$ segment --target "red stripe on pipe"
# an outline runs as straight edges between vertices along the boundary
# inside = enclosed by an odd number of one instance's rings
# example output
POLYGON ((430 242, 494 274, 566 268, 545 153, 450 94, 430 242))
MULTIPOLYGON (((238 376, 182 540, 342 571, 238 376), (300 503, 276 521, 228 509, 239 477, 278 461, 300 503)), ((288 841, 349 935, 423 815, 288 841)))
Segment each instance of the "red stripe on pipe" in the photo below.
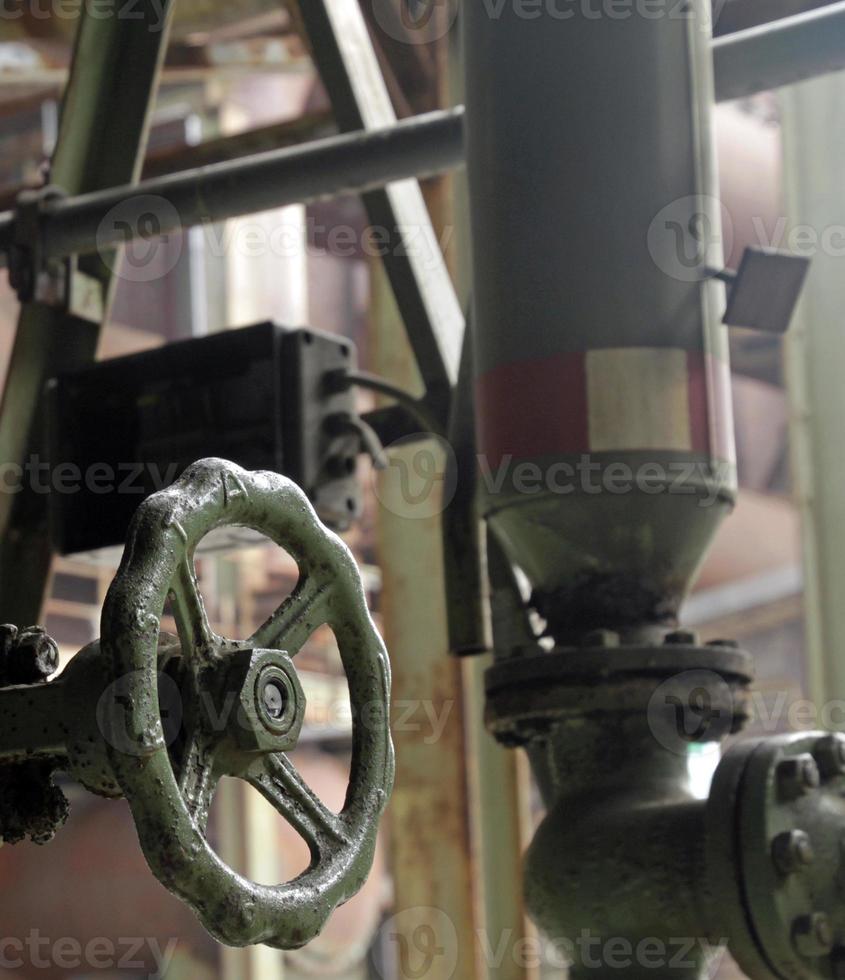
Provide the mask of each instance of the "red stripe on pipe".
POLYGON ((711 435, 706 358, 702 352, 689 351, 687 355, 688 385, 688 399, 691 434, 691 447, 694 452, 709 455, 711 450, 711 435))
MULTIPOLYGON (((543 358, 499 365, 480 377, 476 384, 480 451, 492 468, 500 465, 505 457, 520 459, 552 455, 589 453, 591 449, 586 358, 585 352, 567 352, 543 358)), ((686 355, 687 400, 689 419, 689 451, 732 463, 735 459, 729 367, 723 360, 690 350, 686 355)), ((647 448, 628 444, 618 446, 620 452, 647 448)), ((603 444, 602 450, 612 452, 615 447, 603 444)), ((659 390, 650 389, 659 398, 659 390)))
POLYGON ((476 385, 479 449, 491 467, 498 467, 505 457, 526 458, 552 454, 586 452, 589 447, 585 356, 583 352, 555 354, 544 358, 499 365, 478 378, 476 385))

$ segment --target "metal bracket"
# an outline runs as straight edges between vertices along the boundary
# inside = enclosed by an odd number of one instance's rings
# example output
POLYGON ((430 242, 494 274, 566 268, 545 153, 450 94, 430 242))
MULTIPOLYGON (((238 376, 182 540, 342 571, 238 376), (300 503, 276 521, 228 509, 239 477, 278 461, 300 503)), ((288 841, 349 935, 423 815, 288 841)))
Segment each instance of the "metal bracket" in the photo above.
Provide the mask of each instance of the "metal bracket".
POLYGON ((728 284, 728 303, 722 322, 729 327, 740 327, 778 334, 784 334, 788 329, 803 288, 810 263, 809 259, 773 249, 749 246, 745 250, 738 270, 711 271, 711 276, 728 284))
POLYGON ((14 224, 14 241, 9 253, 9 280, 21 303, 37 302, 94 322, 100 322, 104 316, 105 295, 103 282, 80 269, 75 255, 61 258, 48 258, 44 255, 42 230, 44 213, 50 204, 67 196, 64 190, 55 185, 47 185, 38 189, 21 191, 17 199, 14 224))

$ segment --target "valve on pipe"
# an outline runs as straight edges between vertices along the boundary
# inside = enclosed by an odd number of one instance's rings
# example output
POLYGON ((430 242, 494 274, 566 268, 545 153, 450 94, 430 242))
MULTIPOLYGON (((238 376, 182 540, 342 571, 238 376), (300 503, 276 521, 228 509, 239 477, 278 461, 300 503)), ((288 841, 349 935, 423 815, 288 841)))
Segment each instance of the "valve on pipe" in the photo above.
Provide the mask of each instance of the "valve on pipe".
MULTIPOLYGON (((192 465, 174 485, 144 500, 131 523, 123 558, 103 605, 101 638, 79 652, 55 680, 39 677, 0 688, 0 782, 30 789, 0 803, 0 838, 48 840, 67 814, 50 779, 55 771, 67 771, 92 793, 127 798, 147 862, 160 881, 194 910, 207 930, 222 943, 235 946, 262 943, 286 949, 302 946, 318 933, 333 910, 358 892, 371 868, 379 820, 392 788, 394 765, 388 718, 390 675, 387 653, 371 619, 355 561, 344 543, 322 525, 304 494, 293 482, 273 472, 250 472, 224 460, 206 459, 192 465), (210 627, 194 571, 194 549, 208 532, 226 526, 244 526, 267 536, 294 557, 301 575, 293 592, 251 636, 243 641, 217 636, 210 627), (342 812, 332 813, 302 780, 287 754, 296 744, 304 721, 305 699, 294 657, 314 630, 326 623, 333 629, 347 678, 353 718, 351 778, 342 812), (261 793, 302 836, 311 850, 311 866, 293 881, 273 887, 249 881, 228 867, 209 845, 206 828, 213 792, 224 775, 243 779, 261 793), (177 637, 161 632, 161 615, 169 601, 177 626, 177 637)), ((5 631, 4 665, 41 663, 36 651, 50 644, 5 631)))
POLYGON ((486 518, 495 661, 486 674, 486 725, 501 743, 525 749, 548 810, 526 855, 524 877, 527 909, 552 942, 565 944, 573 980, 597 976, 705 978, 726 944, 753 979, 839 976, 845 942, 845 904, 835 882, 842 822, 840 741, 822 733, 741 743, 727 749, 706 802, 695 798, 689 786, 689 748, 737 734, 746 720, 751 659, 728 640, 705 645, 679 622, 679 611, 711 540, 735 501, 736 477, 723 284, 711 273, 723 268, 721 218, 710 123, 713 100, 709 6, 599 3, 463 6, 467 162, 473 259, 475 404, 481 505, 486 518))

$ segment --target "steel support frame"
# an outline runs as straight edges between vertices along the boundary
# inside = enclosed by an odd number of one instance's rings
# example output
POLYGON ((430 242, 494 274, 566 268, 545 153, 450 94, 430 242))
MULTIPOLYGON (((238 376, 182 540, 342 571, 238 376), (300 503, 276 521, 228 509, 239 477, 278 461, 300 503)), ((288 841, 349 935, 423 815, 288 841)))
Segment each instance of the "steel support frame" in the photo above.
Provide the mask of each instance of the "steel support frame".
MULTIPOLYGON (((804 602, 806 626, 806 693, 817 707, 840 704, 845 695, 845 613, 839 592, 845 569, 845 459, 842 452, 842 420, 845 415, 845 392, 842 385, 845 341, 840 322, 845 295, 844 259, 838 247, 820 247, 816 251, 793 328, 787 338, 786 372, 790 405, 790 434, 796 497, 802 514, 804 562, 804 602)), ((841 76, 815 80, 785 91, 781 98, 784 151, 784 173, 787 228, 813 228, 823 242, 830 233, 845 226, 845 202, 842 191, 842 175, 845 164, 845 82, 841 76)), ((839 714, 833 711, 827 722, 840 726, 839 714)))
MULTIPOLYGON (((79 24, 70 79, 65 92, 58 140, 50 167, 50 181, 73 196, 136 180, 144 154, 150 111, 166 47, 172 4, 167 3, 167 18, 161 18, 159 6, 144 0, 134 18, 100 17, 85 7, 79 24)), ((40 404, 45 382, 56 373, 77 367, 94 360, 101 325, 69 314, 60 308, 30 301, 22 306, 0 410, 0 461, 25 466, 30 454, 39 452, 41 419, 40 404)), ((28 623, 38 620, 50 573, 51 551, 48 534, 46 497, 26 488, 19 494, 0 493, 0 620, 28 623)), ((101 282, 107 311, 112 278, 102 261, 88 268, 101 282)))
MULTIPOLYGON (((448 603, 441 535, 445 513, 410 519, 396 481, 382 482, 378 528, 384 582, 383 605, 385 634, 392 654, 394 704, 417 705, 412 723, 394 731, 397 753, 397 777, 390 814, 397 832, 391 835, 396 914, 388 936, 407 973, 420 927, 437 937, 445 955, 435 957, 426 974, 433 980, 485 976, 478 958, 479 896, 475 889, 478 842, 470 816, 474 792, 478 798, 476 756, 472 733, 476 721, 470 667, 450 657, 448 603), (420 737, 423 711, 444 721, 439 737, 420 737)), ((430 187, 427 203, 415 179, 366 193, 362 198, 370 221, 387 240, 381 269, 375 266, 372 314, 374 359, 380 373, 409 390, 425 386, 424 401, 445 432, 454 403, 464 337, 464 318, 437 234, 454 220, 446 185, 430 187), (423 251, 405 239, 410 229, 427 245, 423 251)), ((394 126, 396 119, 358 0, 307 0, 299 5, 300 17, 341 131, 394 126)), ((392 451, 393 463, 405 466, 417 450, 438 452, 438 446, 405 445, 392 451)))
MULTIPOLYGON (((150 198, 157 198, 157 233, 164 234, 179 229, 342 194, 363 191, 419 175, 437 175, 458 165, 463 155, 462 109, 420 115, 388 128, 325 138, 299 147, 281 149, 208 165, 161 177, 45 203, 41 216, 41 248, 44 259, 91 253, 141 237, 151 209, 150 198), (121 222, 108 221, 111 213, 119 206, 121 222)), ((8 249, 14 241, 15 214, 0 214, 0 249, 8 249)))
POLYGON ((744 97, 843 69, 845 65, 845 2, 840 1, 831 5, 723 36, 712 43, 716 98, 720 102, 744 97))
MULTIPOLYGON (((429 405, 446 422, 452 387, 457 383, 464 326, 464 320, 429 213, 418 182, 414 179, 391 184, 362 195, 371 224, 386 236, 382 259, 424 384, 429 405)), ((309 0, 297 4, 298 15, 312 48, 313 57, 329 96, 338 125, 342 131, 369 130, 396 125, 396 117, 358 0, 309 0)))

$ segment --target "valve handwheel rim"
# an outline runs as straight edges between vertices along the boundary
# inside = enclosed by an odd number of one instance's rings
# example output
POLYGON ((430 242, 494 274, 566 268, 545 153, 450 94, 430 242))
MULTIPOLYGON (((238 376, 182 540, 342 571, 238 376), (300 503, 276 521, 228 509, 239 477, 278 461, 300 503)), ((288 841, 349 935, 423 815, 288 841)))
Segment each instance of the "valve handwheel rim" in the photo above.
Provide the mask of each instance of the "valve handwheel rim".
POLYGON ((208 459, 191 465, 176 483, 141 503, 130 527, 123 558, 104 603, 101 644, 114 675, 113 702, 104 714, 110 764, 132 812, 146 860, 161 883, 193 908, 208 931, 222 943, 234 946, 264 943, 282 948, 299 948, 318 934, 331 912, 359 890, 372 866, 378 823, 393 785, 394 759, 388 721, 390 670, 387 652, 369 614, 357 566, 345 543, 323 526, 303 492, 289 480, 273 472, 250 472, 224 460, 208 459), (245 642, 217 637, 210 629, 196 579, 193 557, 198 542, 213 529, 241 525, 266 535, 295 559, 301 573, 294 591, 245 642), (352 759, 345 807, 336 815, 306 786, 285 753, 297 742, 305 705, 292 659, 314 631, 325 623, 334 633, 347 679, 352 711, 352 759), (276 886, 259 885, 234 871, 212 850, 205 833, 211 796, 221 776, 238 775, 257 789, 305 839, 313 855, 309 867, 292 881, 276 886), (159 625, 169 597, 177 624, 187 687, 193 699, 184 727, 187 732, 179 766, 175 767, 163 728, 157 689, 159 625), (254 729, 251 754, 227 755, 229 734, 211 730, 201 704, 244 659, 246 710, 254 729), (239 759, 236 773, 224 771, 230 757, 239 759))

